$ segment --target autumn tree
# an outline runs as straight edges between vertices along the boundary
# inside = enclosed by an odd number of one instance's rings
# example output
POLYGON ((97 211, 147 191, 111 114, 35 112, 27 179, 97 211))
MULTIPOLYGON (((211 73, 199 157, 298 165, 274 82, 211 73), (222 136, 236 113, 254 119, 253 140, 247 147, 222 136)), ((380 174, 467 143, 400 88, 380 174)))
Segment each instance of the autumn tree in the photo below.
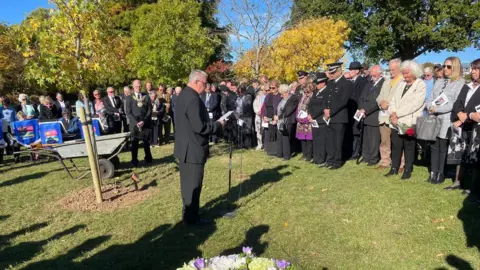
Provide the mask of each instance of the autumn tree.
POLYGON ((258 78, 261 73, 262 66, 267 59, 268 51, 268 46, 275 37, 285 29, 285 25, 289 17, 288 13, 291 1, 289 0, 245 0, 241 1, 231 0, 222 0, 219 9, 222 17, 226 23, 227 27, 232 38, 230 47, 235 57, 239 59, 244 58, 250 65, 254 78, 258 78))
POLYGON ((325 64, 334 62, 341 58, 345 53, 344 45, 350 31, 345 21, 336 21, 324 18, 305 20, 294 27, 285 31, 277 38, 272 43, 271 55, 274 69, 267 67, 267 74, 274 77, 283 78, 290 81, 296 80, 296 72, 300 70, 311 71, 316 71, 320 68, 325 68, 325 64))
POLYGON ((405 1, 359 0, 294 0, 291 18, 291 22, 295 24, 309 18, 315 18, 329 16, 333 18, 347 21, 351 30, 348 41, 349 49, 354 52, 360 52, 364 57, 375 61, 386 60, 396 57, 404 59, 412 59, 426 52, 438 52, 445 49, 456 51, 472 45, 479 46, 480 28, 480 23, 478 19, 480 12, 480 1, 459 0, 453 1, 445 0, 405 1))
POLYGON ((132 27, 132 37, 133 49, 127 58, 130 64, 140 78, 153 79, 168 83, 174 83, 180 80, 185 80, 192 69, 205 68, 210 57, 214 52, 215 45, 219 43, 216 37, 209 35, 208 29, 202 26, 202 22, 200 17, 201 5, 198 1, 190 0, 161 0, 154 4, 143 5, 136 10, 138 20, 132 27))
POLYGON ((233 79, 233 75, 232 68, 231 64, 225 63, 224 61, 220 60, 208 65, 205 71, 208 75, 209 81, 214 82, 221 82, 222 80, 226 80, 233 79))

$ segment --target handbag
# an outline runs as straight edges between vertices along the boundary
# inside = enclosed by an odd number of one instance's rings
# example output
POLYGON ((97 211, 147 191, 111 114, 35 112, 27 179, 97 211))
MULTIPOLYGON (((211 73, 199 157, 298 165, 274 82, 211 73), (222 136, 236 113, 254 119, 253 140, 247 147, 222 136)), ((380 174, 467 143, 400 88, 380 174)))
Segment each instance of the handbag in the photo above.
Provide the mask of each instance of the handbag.
POLYGON ((440 132, 441 126, 441 121, 437 116, 433 115, 430 115, 426 116, 418 117, 416 123, 416 137, 421 140, 430 141, 435 141, 440 132))

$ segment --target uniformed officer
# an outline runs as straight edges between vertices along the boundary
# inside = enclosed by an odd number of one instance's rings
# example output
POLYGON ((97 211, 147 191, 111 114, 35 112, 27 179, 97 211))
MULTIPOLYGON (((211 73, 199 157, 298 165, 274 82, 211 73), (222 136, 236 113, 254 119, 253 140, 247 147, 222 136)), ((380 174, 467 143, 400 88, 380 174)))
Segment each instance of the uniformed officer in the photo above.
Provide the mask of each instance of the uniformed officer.
POLYGON ((325 167, 329 164, 326 163, 327 158, 326 151, 326 138, 327 128, 324 118, 324 111, 326 108, 326 100, 328 96, 327 83, 328 79, 326 74, 323 72, 318 72, 313 82, 316 87, 308 106, 308 117, 312 124, 313 150, 313 162, 321 167, 325 167))
POLYGON ((297 87, 295 91, 295 95, 301 97, 303 94, 303 88, 306 86, 308 77, 309 74, 306 72, 301 70, 297 72, 298 81, 299 85, 297 87))
POLYGON ((343 164, 342 153, 342 146, 344 142, 345 130, 348 123, 348 114, 347 105, 352 93, 352 84, 343 77, 341 65, 344 63, 338 62, 336 63, 328 64, 328 72, 332 81, 329 85, 328 90, 328 96, 326 102, 326 109, 324 109, 324 115, 327 126, 327 136, 326 140, 327 144, 327 163, 332 170, 340 168, 343 164))

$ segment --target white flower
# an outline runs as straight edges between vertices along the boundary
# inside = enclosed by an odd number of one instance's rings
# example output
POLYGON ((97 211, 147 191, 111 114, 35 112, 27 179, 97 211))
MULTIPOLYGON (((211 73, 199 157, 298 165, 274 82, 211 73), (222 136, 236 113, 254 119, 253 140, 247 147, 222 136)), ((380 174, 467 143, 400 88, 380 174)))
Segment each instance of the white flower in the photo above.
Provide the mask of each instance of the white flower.
POLYGON ((246 264, 246 258, 242 258, 237 255, 230 255, 228 256, 217 256, 212 258, 208 260, 208 266, 213 270, 223 270, 238 269, 244 265, 246 264))

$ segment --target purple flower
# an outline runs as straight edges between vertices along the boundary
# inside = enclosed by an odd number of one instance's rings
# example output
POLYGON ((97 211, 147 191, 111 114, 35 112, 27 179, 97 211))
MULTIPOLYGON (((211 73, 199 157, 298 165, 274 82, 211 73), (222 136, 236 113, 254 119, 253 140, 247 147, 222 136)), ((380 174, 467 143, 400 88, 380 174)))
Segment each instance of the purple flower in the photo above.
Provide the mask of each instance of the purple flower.
POLYGON ((254 250, 250 247, 244 247, 243 246, 242 251, 245 255, 250 255, 252 254, 252 250, 254 250))
POLYGON ((199 258, 195 259, 194 263, 194 267, 198 270, 200 270, 204 268, 205 266, 205 260, 202 258, 199 258))
POLYGON ((289 265, 290 267, 290 262, 288 262, 285 260, 276 260, 276 265, 279 269, 283 270, 287 268, 289 265))

